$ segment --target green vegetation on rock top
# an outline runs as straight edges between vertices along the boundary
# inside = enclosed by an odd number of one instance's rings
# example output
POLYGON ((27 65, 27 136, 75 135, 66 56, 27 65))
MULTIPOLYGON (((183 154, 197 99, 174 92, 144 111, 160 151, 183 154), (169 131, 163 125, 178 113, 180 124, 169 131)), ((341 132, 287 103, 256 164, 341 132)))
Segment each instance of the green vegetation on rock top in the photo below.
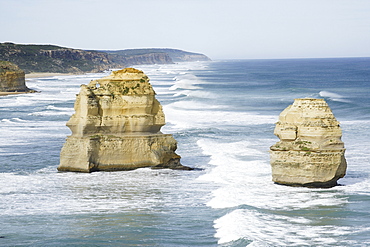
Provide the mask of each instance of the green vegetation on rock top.
POLYGON ((9 71, 21 71, 21 70, 18 66, 13 63, 6 61, 1 61, 0 59, 0 73, 6 72, 9 71))

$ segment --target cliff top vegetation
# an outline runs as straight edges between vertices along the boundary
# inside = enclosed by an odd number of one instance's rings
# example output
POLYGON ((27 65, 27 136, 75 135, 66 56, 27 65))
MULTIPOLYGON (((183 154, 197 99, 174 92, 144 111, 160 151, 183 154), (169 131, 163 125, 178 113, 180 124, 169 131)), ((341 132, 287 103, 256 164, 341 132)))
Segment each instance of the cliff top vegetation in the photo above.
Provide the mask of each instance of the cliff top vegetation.
POLYGON ((174 62, 189 61, 196 61, 200 60, 205 61, 210 59, 206 56, 202 54, 194 53, 173 49, 132 49, 113 51, 100 51, 75 49, 53 45, 17 44, 8 42, 4 43, 0 43, 0 60, 9 61, 19 66, 25 73, 38 72, 73 73, 98 72, 114 68, 122 68, 134 65, 145 64, 170 64, 174 62))
POLYGON ((0 59, 0 73, 3 73, 9 71, 21 71, 21 70, 18 66, 13 63, 6 61, 1 61, 0 59))

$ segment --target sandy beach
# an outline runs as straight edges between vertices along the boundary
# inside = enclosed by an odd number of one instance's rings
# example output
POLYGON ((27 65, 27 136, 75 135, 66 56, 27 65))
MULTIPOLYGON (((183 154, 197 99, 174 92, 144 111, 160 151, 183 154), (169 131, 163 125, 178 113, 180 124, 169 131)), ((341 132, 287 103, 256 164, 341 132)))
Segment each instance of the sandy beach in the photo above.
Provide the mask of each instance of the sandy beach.
POLYGON ((20 92, 0 92, 0 96, 4 96, 16 94, 20 94, 33 93, 37 92, 38 91, 30 90, 32 91, 20 92))
POLYGON ((31 90, 24 92, 0 92, 0 96, 4 96, 8 95, 17 94, 32 93, 38 93, 38 91, 32 90, 31 88, 31 90))
POLYGON ((71 75, 75 75, 72 73, 28 73, 30 74, 25 74, 25 78, 27 79, 30 78, 39 78, 48 77, 57 76, 61 76, 66 75, 64 76, 71 75))

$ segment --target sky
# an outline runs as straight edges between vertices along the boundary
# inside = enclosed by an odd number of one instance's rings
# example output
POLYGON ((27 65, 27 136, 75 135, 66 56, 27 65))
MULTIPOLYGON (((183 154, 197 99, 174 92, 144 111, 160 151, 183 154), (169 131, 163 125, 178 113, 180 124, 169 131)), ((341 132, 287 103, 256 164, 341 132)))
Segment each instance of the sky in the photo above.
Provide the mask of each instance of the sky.
POLYGON ((0 42, 9 42, 25 44, 51 44, 80 49, 105 50, 117 50, 135 48, 173 48, 202 53, 213 59, 245 59, 290 58, 343 57, 370 57, 370 0, 129 0, 0 0, 0 42))

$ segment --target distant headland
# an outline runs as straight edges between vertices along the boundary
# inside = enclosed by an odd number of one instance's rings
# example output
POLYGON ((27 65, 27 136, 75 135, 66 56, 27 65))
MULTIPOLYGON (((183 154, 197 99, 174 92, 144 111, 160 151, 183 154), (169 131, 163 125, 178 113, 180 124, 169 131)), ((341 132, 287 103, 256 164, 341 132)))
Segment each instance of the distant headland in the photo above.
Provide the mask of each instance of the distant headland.
POLYGON ((72 73, 76 74, 80 73, 99 72, 114 68, 122 68, 135 65, 152 64, 170 64, 178 62, 197 61, 208 61, 211 59, 205 55, 176 49, 164 49, 160 48, 142 49, 110 50, 89 50, 75 49, 53 45, 16 44, 8 42, 0 43, 0 60, 11 62, 15 64, 27 74, 32 73, 72 73))

